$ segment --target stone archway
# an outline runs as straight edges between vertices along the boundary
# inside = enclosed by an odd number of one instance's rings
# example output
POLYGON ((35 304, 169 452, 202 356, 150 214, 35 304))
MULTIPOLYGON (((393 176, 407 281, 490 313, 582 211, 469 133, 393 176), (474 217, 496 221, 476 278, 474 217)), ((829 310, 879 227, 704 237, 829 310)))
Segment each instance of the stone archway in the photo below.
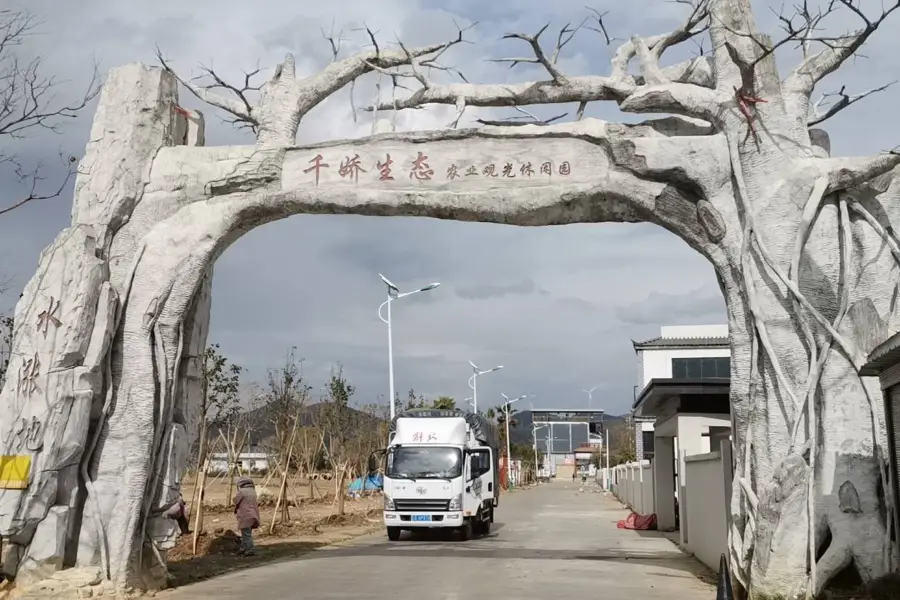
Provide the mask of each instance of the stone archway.
MULTIPOLYGON (((900 158, 828 159, 826 142, 796 122, 796 96, 783 91, 772 60, 765 60, 756 44, 732 31, 739 26, 754 30, 747 0, 718 0, 701 4, 721 13, 710 27, 715 56, 662 70, 658 65, 661 43, 636 38, 622 46, 625 59, 641 58, 642 78, 621 73, 579 91, 580 98, 616 99, 624 110, 684 114, 628 126, 589 119, 564 124, 383 135, 311 146, 292 145, 300 117, 326 95, 367 70, 405 64, 444 45, 393 54, 377 51, 330 68, 324 81, 294 79, 292 58, 285 59, 252 111, 192 88, 194 94, 259 126, 257 146, 204 148, 202 116, 179 108, 176 76, 166 69, 131 65, 112 71, 105 86, 76 186, 72 225, 47 249, 17 308, 14 353, 0 401, 0 432, 10 454, 30 457, 31 479, 25 490, 0 490, 0 534, 4 535, 4 569, 26 583, 66 566, 96 566, 119 586, 156 587, 174 526, 157 515, 175 493, 197 416, 198 373, 208 325, 209 281, 215 260, 227 246, 254 227, 297 213, 404 215, 537 226, 579 222, 644 221, 664 226, 712 261, 726 298, 733 345, 732 396, 736 463, 729 559, 736 578, 757 597, 817 591, 850 563, 866 581, 880 576, 897 560, 887 534, 883 432, 876 401, 879 391, 856 375, 868 349, 898 327, 894 272, 900 249, 889 225, 897 222, 899 184, 889 174, 900 158), (756 117, 774 134, 757 146, 731 89, 739 87, 752 97, 774 98, 756 117), (756 57, 757 81, 744 81, 748 57, 756 57), (305 85, 325 87, 315 98, 305 85)), ((540 100, 553 90, 580 88, 555 78, 526 88, 540 100)), ((489 90, 463 87, 456 95, 483 103, 489 90)))
MULTIPOLYGON (((147 542, 148 535, 163 546, 175 534, 167 520, 155 517, 177 488, 196 419, 193 402, 208 319, 209 274, 217 257, 243 233, 264 223, 298 213, 349 213, 373 215, 413 215, 536 226, 581 222, 649 220, 685 233, 690 244, 712 258, 722 254, 700 224, 695 197, 662 182, 645 182, 612 164, 614 152, 629 154, 636 143, 665 141, 651 126, 628 127, 637 141, 614 142, 607 123, 592 121, 554 128, 496 128, 377 136, 305 147, 203 147, 202 116, 187 114, 177 104, 175 76, 160 68, 129 64, 109 74, 77 185, 73 222, 47 250, 17 309, 16 353, 2 400, 19 415, 3 425, 8 432, 22 419, 39 421, 45 430, 43 445, 33 452, 33 481, 25 492, 3 491, 2 500, 18 504, 5 515, 7 569, 26 583, 67 564, 98 565, 119 585, 154 586, 159 558, 147 542)), ((711 138, 689 141, 684 149, 721 145, 711 138)))

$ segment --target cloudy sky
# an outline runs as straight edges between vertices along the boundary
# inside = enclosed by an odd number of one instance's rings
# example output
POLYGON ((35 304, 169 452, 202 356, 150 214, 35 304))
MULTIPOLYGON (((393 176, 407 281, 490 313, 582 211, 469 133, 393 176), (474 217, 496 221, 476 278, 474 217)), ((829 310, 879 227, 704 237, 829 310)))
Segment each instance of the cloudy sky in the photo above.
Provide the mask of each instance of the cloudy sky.
MULTIPOLYGON (((358 401, 371 402, 387 395, 386 329, 375 313, 386 291, 377 276, 380 271, 404 289, 439 280, 441 288, 394 304, 395 377, 401 396, 410 387, 429 396, 468 397, 469 359, 486 368, 503 363, 504 370, 479 379, 480 405, 498 403, 501 395, 535 394, 534 406, 587 406, 583 389, 598 385, 593 404, 619 415, 630 406, 636 370, 630 340, 654 337, 662 324, 724 323, 724 308, 711 268, 678 238, 653 226, 602 224, 533 229, 421 219, 302 215, 256 229, 230 248, 216 266, 211 338, 255 380, 264 381, 267 367, 278 366, 289 347, 296 346, 311 384, 319 388, 338 361, 358 389, 358 401)), ((85 84, 95 59, 104 70, 133 61, 153 62, 156 44, 184 75, 196 75, 199 62, 212 66, 228 77, 260 66, 266 74, 288 52, 295 53, 299 72, 310 75, 332 58, 321 31, 343 31, 343 52, 352 52, 366 42, 359 29, 365 22, 385 44, 399 37, 411 45, 447 39, 459 24, 479 23, 465 36, 473 43, 457 47, 447 57, 473 82, 527 80, 546 76, 527 67, 511 70, 486 58, 526 54, 523 43, 497 39, 510 30, 533 32, 549 19, 558 27, 585 17, 584 0, 506 0, 490 3, 473 0, 345 0, 341 3, 213 0, 81 0, 29 0, 27 6, 44 22, 19 50, 23 56, 43 55, 45 72, 61 79, 58 98, 74 97, 85 84)), ((40 251, 69 223, 71 189, 59 199, 34 204, 0 218, 0 270, 20 289, 32 275, 40 251)), ((896 146, 898 86, 839 116, 828 124, 836 154, 870 153, 896 146)), ((865 53, 824 87, 857 92, 898 78, 900 59, 888 50, 900 31, 900 17, 880 32, 865 53)), ((15 142, 15 150, 28 165, 44 161, 48 186, 60 172, 58 154, 82 156, 94 106, 79 120, 68 124, 61 135, 41 134, 15 142)), ((607 22, 613 37, 670 30, 679 16, 677 5, 661 0, 610 3, 607 22)), ((347 89, 304 119, 297 139, 308 142, 366 135, 372 126, 364 115, 354 124, 347 89)), ((586 30, 569 47, 561 66, 570 74, 606 74, 610 51, 598 35, 586 30)), ((249 143, 249 139, 221 122, 214 111, 206 107, 208 145, 249 143)), ((401 114, 398 129, 443 128, 451 117, 445 109, 401 114)), ((0 171, 0 208, 22 193, 8 172, 0 171)), ((355 92, 357 106, 375 97, 375 77, 359 82, 355 92)), ((589 107, 589 115, 612 120, 632 119, 603 104, 589 107)), ((761 23, 772 24, 774 3, 756 2, 761 23)), ((0 297, 0 311, 11 310, 18 292, 0 297)), ((574 113, 574 107, 553 107, 542 114, 574 113)), ((182 104, 196 109, 200 104, 183 91, 182 104)), ((470 118, 492 116, 484 110, 471 112, 470 118)))

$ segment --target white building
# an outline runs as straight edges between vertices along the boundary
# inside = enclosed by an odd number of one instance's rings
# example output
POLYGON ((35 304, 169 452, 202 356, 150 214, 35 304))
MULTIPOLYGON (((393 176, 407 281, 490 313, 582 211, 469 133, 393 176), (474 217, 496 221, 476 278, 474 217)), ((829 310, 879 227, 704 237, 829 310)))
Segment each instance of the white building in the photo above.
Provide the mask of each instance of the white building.
MULTIPOLYGON (((635 388, 635 401, 652 381, 665 379, 670 380, 725 379, 730 377, 730 345, 727 325, 691 325, 687 326, 662 326, 660 336, 643 342, 632 341, 637 357, 637 384, 635 388)), ((642 417, 635 414, 636 459, 652 458, 654 450, 654 423, 656 416, 642 417)), ((706 453, 710 450, 706 438, 706 453)))
MULTIPOLYGON (((680 529, 682 547, 688 547, 686 502, 676 503, 685 497, 686 463, 700 456, 718 456, 730 439, 730 343, 727 325, 706 325, 702 326, 663 326, 659 338, 633 344, 638 357, 638 380, 632 412, 641 430, 638 443, 645 445, 653 444, 652 474, 655 510, 659 530, 680 529)), ((638 460, 644 459, 639 448, 638 460)))
POLYGON ((638 365, 638 390, 643 390, 652 379, 668 379, 725 378, 730 377, 730 349, 728 325, 692 325, 690 326, 662 326, 660 336, 643 342, 632 342, 637 355, 638 365))
POLYGON ((604 446, 604 439, 602 434, 598 433, 589 433, 588 440, 588 445, 593 448, 597 448, 602 449, 604 446))
MULTIPOLYGON (((268 471, 269 467, 269 458, 266 453, 258 452, 245 452, 238 454, 233 464, 235 471, 239 473, 264 473, 268 471)), ((228 472, 228 461, 229 455, 226 453, 214 453, 210 455, 208 473, 213 474, 224 474, 228 472)))

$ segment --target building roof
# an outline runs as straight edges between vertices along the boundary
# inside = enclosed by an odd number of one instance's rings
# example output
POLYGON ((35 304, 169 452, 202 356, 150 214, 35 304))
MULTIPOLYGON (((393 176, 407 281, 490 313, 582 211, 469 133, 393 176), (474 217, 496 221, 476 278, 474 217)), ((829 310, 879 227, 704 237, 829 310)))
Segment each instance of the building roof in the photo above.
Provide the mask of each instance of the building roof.
POLYGON ((730 337, 705 337, 673 338, 657 337, 643 342, 631 341, 635 350, 658 349, 699 348, 730 348, 730 337))
POLYGON ((654 417, 668 401, 686 395, 728 395, 730 391, 730 378, 710 378, 704 379, 684 378, 668 378, 664 379, 652 379, 647 385, 634 402, 632 409, 635 417, 654 417))
POLYGON ((868 357, 868 361, 860 370, 859 374, 862 376, 876 376, 886 369, 900 363, 900 332, 884 341, 871 351, 868 357))

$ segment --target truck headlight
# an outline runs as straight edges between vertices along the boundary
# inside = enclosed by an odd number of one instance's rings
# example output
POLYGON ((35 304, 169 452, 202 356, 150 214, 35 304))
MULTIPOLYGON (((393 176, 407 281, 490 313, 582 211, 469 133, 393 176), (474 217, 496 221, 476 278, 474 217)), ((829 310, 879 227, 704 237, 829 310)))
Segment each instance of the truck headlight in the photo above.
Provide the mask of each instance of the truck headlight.
POLYGON ((448 506, 448 510, 462 510, 462 494, 460 493, 453 497, 450 501, 448 506))
POLYGON ((394 502, 391 497, 385 494, 383 497, 384 503, 384 507, 383 505, 384 510, 391 511, 395 510, 394 502))

